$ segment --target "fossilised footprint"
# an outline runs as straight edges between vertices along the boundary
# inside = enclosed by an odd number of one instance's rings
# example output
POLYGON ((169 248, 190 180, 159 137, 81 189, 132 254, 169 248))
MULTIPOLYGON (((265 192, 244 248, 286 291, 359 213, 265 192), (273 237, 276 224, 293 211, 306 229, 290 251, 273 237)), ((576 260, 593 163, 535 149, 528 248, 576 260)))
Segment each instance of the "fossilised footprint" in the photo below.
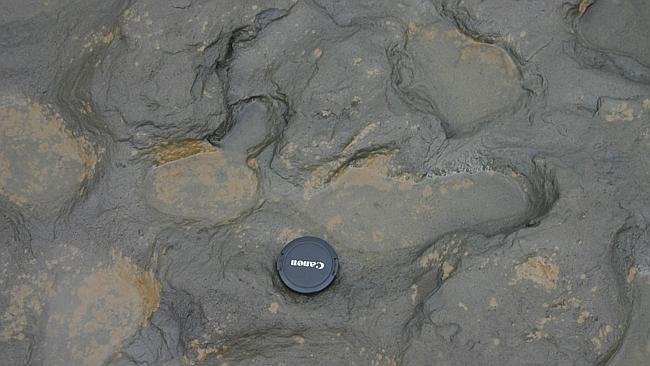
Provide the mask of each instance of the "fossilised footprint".
POLYGON ((650 35, 650 2, 643 0, 622 0, 618 1, 598 1, 589 7, 581 18, 578 29, 580 37, 590 45, 617 54, 628 56, 645 66, 650 68, 650 43, 648 39, 650 35))
POLYGON ((429 105, 425 109, 433 108, 445 122, 448 135, 472 130, 474 126, 513 106, 524 93, 521 74, 514 61, 507 52, 496 46, 475 41, 461 33, 455 28, 440 22, 433 25, 421 25, 411 22, 408 26, 409 39, 406 49, 412 60, 412 64, 402 63, 408 69, 413 68, 413 72, 400 72, 402 79, 398 86, 410 100, 416 95, 429 105))
POLYGON ((58 207, 79 192, 84 182, 93 175, 97 159, 91 144, 84 138, 74 136, 66 127, 61 117, 46 106, 20 96, 0 98, 0 195, 16 205, 30 207, 51 205, 58 207))
POLYGON ((102 264, 81 276, 73 274, 59 278, 55 291, 51 291, 47 300, 47 323, 45 332, 46 340, 43 344, 43 354, 47 359, 47 364, 58 365, 102 365, 123 346, 124 341, 135 334, 147 321, 153 312, 158 308, 160 297, 160 285, 151 272, 144 271, 124 257, 115 254, 111 264, 102 264))
POLYGON ((215 222, 220 222, 238 217, 243 212, 252 208, 256 202, 257 194, 258 180, 254 172, 244 164, 244 156, 217 149, 205 142, 188 140, 179 143, 165 144, 154 149, 154 157, 158 163, 149 173, 145 181, 146 199, 151 206, 164 213, 169 215, 195 219, 203 219, 215 222))
POLYGON ((447 232, 484 225, 481 231, 488 232, 498 231, 505 226, 515 225, 528 215, 529 204, 528 183, 524 177, 514 173, 509 176, 494 172, 470 174, 459 174, 455 176, 435 179, 423 179, 418 182, 409 177, 389 177, 389 156, 377 155, 359 162, 357 166, 349 166, 336 175, 328 186, 313 194, 307 189, 302 203, 298 202, 295 206, 302 207, 305 214, 322 223, 340 246, 368 251, 424 246, 433 238, 447 232))
POLYGON ((631 318, 621 346, 609 362, 611 366, 623 366, 646 365, 650 352, 650 313, 647 312, 650 307, 650 273, 644 273, 634 278, 628 278, 629 282, 636 281, 637 292, 633 307, 631 318))

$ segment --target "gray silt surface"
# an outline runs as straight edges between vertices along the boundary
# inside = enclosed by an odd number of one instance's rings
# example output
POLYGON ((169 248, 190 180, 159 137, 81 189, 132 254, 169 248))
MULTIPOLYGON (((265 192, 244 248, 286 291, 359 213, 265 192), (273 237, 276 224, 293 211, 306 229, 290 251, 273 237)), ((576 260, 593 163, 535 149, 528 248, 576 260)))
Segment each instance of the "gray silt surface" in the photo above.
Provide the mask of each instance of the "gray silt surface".
POLYGON ((650 355, 648 307, 650 295, 650 185, 650 7, 646 0, 496 1, 220 0, 0 1, 0 364, 5 365, 384 365, 646 365, 650 355), (275 257, 287 242, 304 234, 325 238, 337 249, 342 269, 330 289, 311 297, 287 291, 275 273, 275 257))

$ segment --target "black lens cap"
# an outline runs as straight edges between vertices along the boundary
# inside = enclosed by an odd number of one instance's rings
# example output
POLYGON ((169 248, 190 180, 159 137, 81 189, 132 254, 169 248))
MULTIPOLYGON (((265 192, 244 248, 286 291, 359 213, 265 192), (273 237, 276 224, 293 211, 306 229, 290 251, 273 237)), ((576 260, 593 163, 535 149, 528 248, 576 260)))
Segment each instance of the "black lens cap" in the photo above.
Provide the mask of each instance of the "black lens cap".
POLYGON ((333 281, 339 269, 338 257, 331 245, 325 241, 317 237, 305 236, 293 240, 286 245, 281 252, 277 260, 277 271, 282 281, 287 287, 293 291, 304 294, 316 293, 328 287, 333 281))

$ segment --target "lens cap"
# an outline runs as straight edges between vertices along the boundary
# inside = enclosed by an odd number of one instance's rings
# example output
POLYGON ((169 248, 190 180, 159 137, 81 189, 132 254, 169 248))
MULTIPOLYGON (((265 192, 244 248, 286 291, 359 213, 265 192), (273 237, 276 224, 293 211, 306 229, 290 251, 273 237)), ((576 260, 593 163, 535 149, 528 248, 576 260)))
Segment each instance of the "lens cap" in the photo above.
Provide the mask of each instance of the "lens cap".
POLYGON ((339 265, 337 256, 332 246, 325 241, 317 237, 305 236, 293 240, 286 245, 281 252, 277 260, 277 271, 283 283, 290 289, 295 292, 306 294, 315 293, 321 291, 330 285, 333 281, 338 271, 339 265))

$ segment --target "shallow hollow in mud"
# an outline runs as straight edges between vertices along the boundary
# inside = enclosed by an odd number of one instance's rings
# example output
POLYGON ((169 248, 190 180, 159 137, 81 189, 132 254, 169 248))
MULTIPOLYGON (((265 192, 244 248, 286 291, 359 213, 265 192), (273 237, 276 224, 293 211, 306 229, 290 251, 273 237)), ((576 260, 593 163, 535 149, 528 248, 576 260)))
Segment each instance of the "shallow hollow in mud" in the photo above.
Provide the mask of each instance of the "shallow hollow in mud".
POLYGON ((155 152, 155 159, 159 165, 152 168, 145 180, 145 195, 148 203, 160 212, 173 216, 194 219, 200 219, 216 222, 233 219, 252 207, 256 199, 258 183, 255 172, 246 165, 244 156, 223 151, 203 142, 193 142, 167 146, 155 152))
POLYGON ((309 218, 324 225, 327 231, 342 247, 373 251, 420 246, 437 237, 455 230, 471 228, 481 230, 481 226, 502 227, 510 226, 528 216, 531 200, 528 183, 524 177, 515 173, 508 175, 493 171, 488 171, 471 174, 456 174, 444 177, 417 179, 409 175, 389 176, 388 157, 378 156, 366 160, 360 165, 347 167, 336 175, 326 187, 316 192, 310 192, 308 188, 297 205, 309 218))
POLYGON ((62 117, 48 106, 21 96, 0 97, 0 179, 0 196, 19 206, 36 207, 54 206, 56 208, 80 192, 84 182, 93 176, 97 158, 92 144, 84 138, 75 136, 67 127, 62 117))

